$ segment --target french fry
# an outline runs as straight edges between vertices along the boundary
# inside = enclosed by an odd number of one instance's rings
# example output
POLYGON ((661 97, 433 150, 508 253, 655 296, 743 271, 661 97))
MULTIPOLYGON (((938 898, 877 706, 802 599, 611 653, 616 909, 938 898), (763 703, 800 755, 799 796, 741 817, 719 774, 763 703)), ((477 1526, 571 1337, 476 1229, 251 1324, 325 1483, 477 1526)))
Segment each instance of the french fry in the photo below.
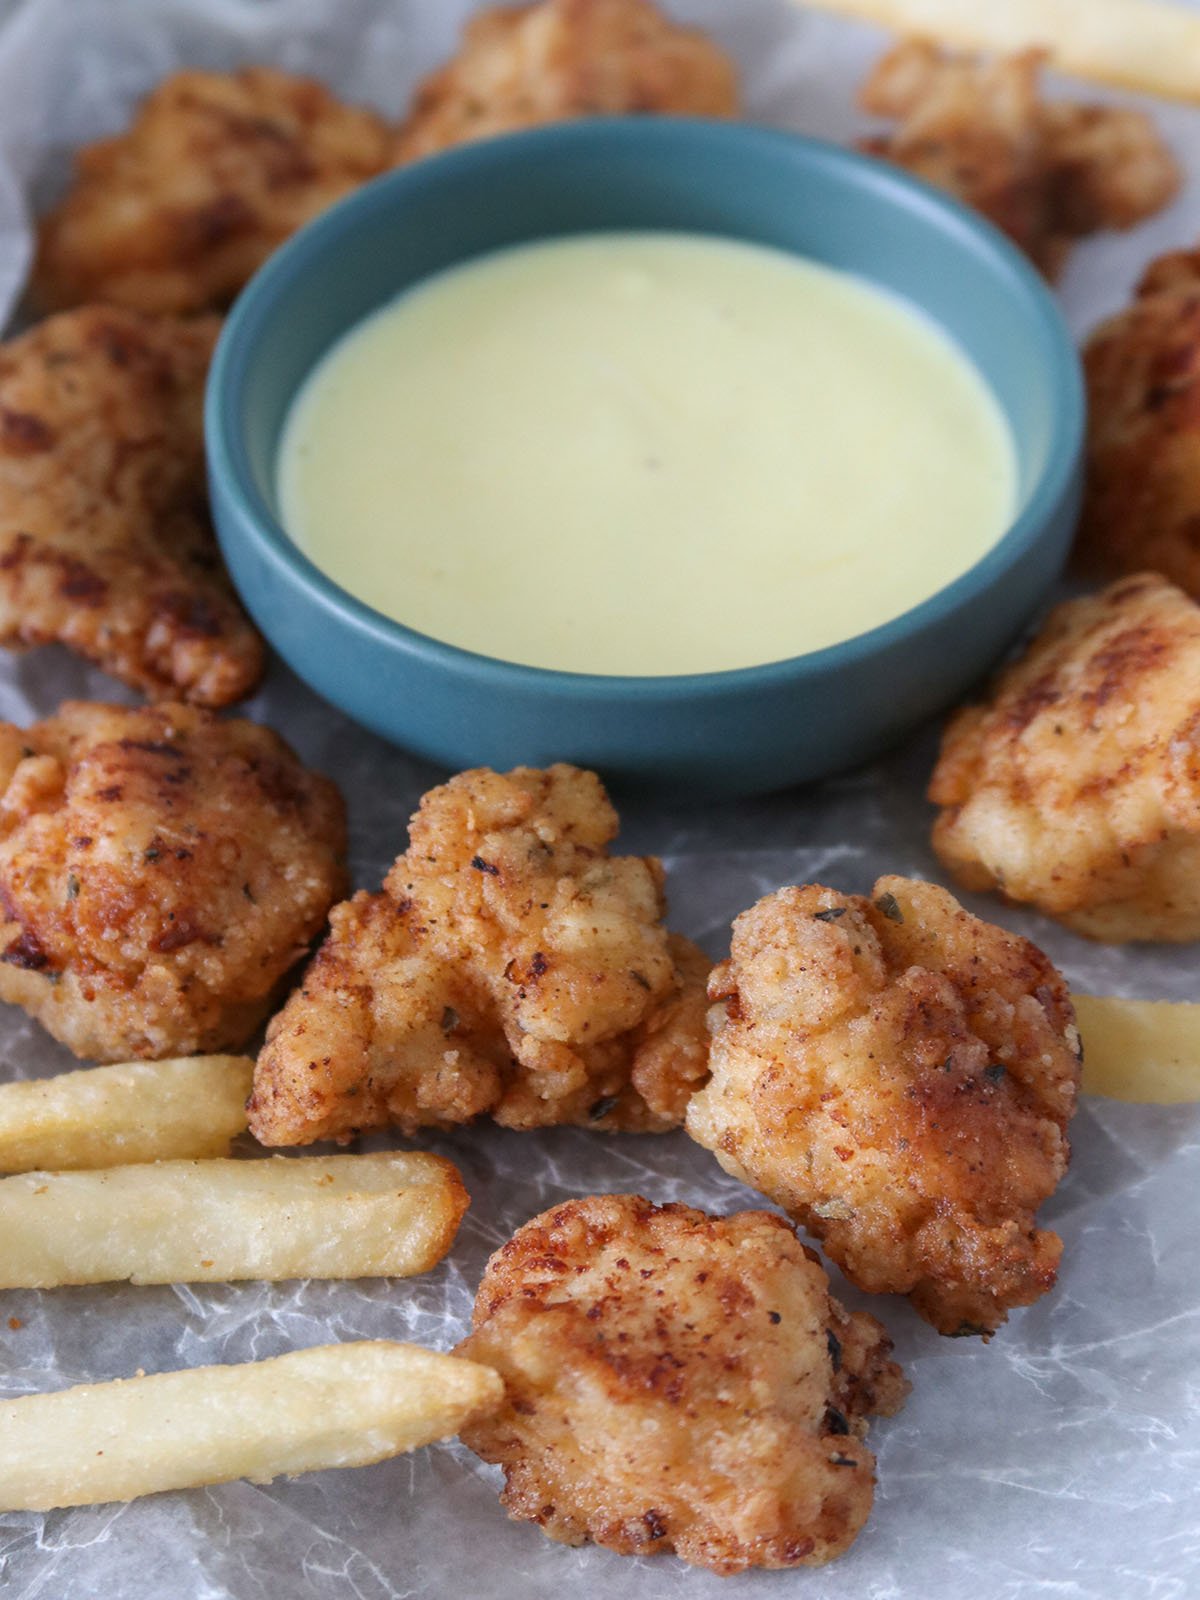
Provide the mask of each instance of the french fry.
POLYGON ((264 1361, 143 1376, 0 1401, 0 1510, 34 1510, 126 1500, 151 1493, 247 1478, 261 1484, 281 1475, 369 1464, 449 1436, 499 1403, 504 1383, 493 1370, 470 1361, 387 1340, 317 1346, 264 1361))
POLYGON ((1200 1101, 1200 1004, 1143 1001, 1072 995, 1083 1045, 1083 1089, 1087 1092, 1125 1101, 1165 1104, 1200 1101))
POLYGON ((1200 15, 1170 0, 997 0, 989 5, 981 0, 798 0, 803 5, 837 13, 908 34, 921 34, 967 50, 1010 53, 1033 47, 1045 49, 1050 65, 1065 73, 1122 88, 1193 102, 1200 100, 1200 15))
POLYGON ((0 1085, 0 1172, 83 1169, 175 1158, 207 1158, 228 1155, 231 1140, 246 1128, 245 1102, 250 1090, 254 1063, 247 1057, 218 1055, 104 1066, 65 1073, 53 1078, 0 1085))
POLYGON ((404 1276, 428 1270, 446 1255, 469 1201, 457 1170, 441 1157, 419 1153, 380 1154, 250 1160, 171 1161, 91 1171, 27 1173, 0 1179, 0 1288, 55 1286, 125 1280, 138 1284, 215 1281, 404 1276))

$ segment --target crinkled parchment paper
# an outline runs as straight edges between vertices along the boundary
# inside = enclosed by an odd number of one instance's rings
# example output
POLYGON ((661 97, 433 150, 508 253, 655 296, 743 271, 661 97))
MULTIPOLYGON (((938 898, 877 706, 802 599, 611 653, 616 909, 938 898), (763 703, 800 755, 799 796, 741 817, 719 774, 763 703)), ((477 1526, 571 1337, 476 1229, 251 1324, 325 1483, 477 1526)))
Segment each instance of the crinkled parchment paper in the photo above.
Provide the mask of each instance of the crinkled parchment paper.
MULTIPOLYGON (((1046 1214, 1067 1242, 1059 1289, 1014 1318, 990 1346, 940 1339, 898 1300, 870 1304, 891 1329, 915 1390, 903 1414, 875 1428, 880 1487, 872 1520, 849 1555, 828 1569, 721 1581, 666 1558, 633 1562, 595 1549, 568 1550, 505 1518, 496 1502, 497 1474, 454 1445, 369 1468, 258 1487, 243 1483, 95 1509, 0 1517, 0 1588, 9 1600, 186 1600, 483 1595, 524 1600, 576 1591, 594 1600, 783 1594, 805 1600, 1017 1600, 1181 1600, 1200 1595, 1200 1107, 1139 1107, 1089 1098, 1074 1123, 1072 1171, 1046 1214)), ((162 1288, 105 1287, 0 1295, 0 1386, 12 1393, 198 1363, 246 1360, 329 1339, 392 1336, 447 1348, 461 1335, 486 1254, 530 1215, 571 1194, 620 1189, 727 1210, 758 1202, 684 1137, 612 1138, 565 1130, 536 1135, 473 1129, 427 1141, 461 1164, 474 1204, 449 1262, 417 1281, 162 1288)), ((450 50, 468 5, 454 0, 18 0, 0 34, 0 322, 26 269, 27 209, 61 182, 66 149, 124 125, 132 101, 173 66, 263 60, 318 74, 344 93, 397 113, 418 75, 450 50)), ((883 870, 940 876, 927 845, 929 811, 921 795, 936 743, 931 729, 877 768, 762 802, 714 807, 625 806, 625 847, 667 857, 675 924, 722 954, 732 915, 778 884, 815 879, 860 892, 883 870)), ((840 139, 857 129, 851 90, 883 37, 773 0, 681 0, 670 9, 713 30, 741 60, 752 117, 840 139)), ((355 883, 372 886, 405 840, 405 821, 421 792, 442 775, 353 727, 278 668, 248 712, 282 731, 308 760, 338 775, 350 802, 355 883)), ((1200 949, 1097 949, 1038 919, 979 900, 973 908, 1039 939, 1080 987, 1151 997, 1200 999, 1200 949)), ((1069 319, 1080 331, 1119 302, 1149 255, 1200 235, 1200 185, 1133 235, 1094 241, 1076 254, 1061 290, 1069 319)), ((49 713, 65 695, 117 696, 115 685, 56 651, 0 659, 0 715, 22 721, 49 713)), ((13 1010, 0 1018, 0 1075, 47 1075, 71 1064, 67 1054, 13 1010)), ((1154 111, 1185 161, 1200 175, 1200 111, 1162 105, 1154 111)))

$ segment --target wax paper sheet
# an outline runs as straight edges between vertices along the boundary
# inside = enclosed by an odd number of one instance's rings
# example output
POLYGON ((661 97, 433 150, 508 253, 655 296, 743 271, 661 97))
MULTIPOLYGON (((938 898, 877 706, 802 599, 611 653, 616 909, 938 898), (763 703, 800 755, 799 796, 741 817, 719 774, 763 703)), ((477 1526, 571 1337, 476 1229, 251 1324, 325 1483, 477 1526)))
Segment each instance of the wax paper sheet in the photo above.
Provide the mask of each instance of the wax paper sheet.
MULTIPOLYGON (((915 1387, 904 1413, 874 1430, 880 1488, 871 1521, 849 1555, 828 1568, 721 1581, 667 1558, 632 1561, 593 1549, 568 1550, 505 1518, 496 1501, 498 1473, 453 1444, 368 1468, 258 1487, 243 1483, 92 1509, 0 1517, 0 1588, 10 1600, 218 1600, 399 1600, 399 1596, 486 1596, 528 1600, 575 1591, 595 1600, 780 1594, 800 1600, 1017 1600, 1183 1600, 1200 1594, 1200 1258, 1196 1218, 1200 1173, 1200 1109, 1144 1107, 1086 1098, 1075 1123, 1071 1174, 1045 1214, 1067 1243, 1058 1290, 1012 1320, 991 1345, 940 1339, 900 1301, 875 1301, 915 1387)), ((337 1338, 396 1336, 448 1349, 463 1332, 486 1255, 533 1213, 571 1194, 629 1190, 724 1211, 759 1202, 683 1136, 615 1139, 571 1130, 524 1136, 481 1127, 426 1141, 461 1165, 474 1203, 450 1260, 417 1281, 148 1288, 118 1286, 0 1295, 0 1384, 9 1394, 199 1363, 245 1360, 337 1338)), ((266 61, 318 74, 347 95, 399 112, 418 76, 450 51, 469 4, 447 0, 0 0, 0 237, 0 323, 10 311, 28 262, 28 213, 62 182, 66 150, 124 125, 132 102, 172 67, 266 61)), ((720 956, 732 915, 777 885, 814 879, 861 892, 884 870, 941 877, 927 844, 930 811, 922 797, 937 738, 931 728, 877 767, 764 801, 696 808, 645 802, 624 805, 624 847, 666 857, 674 923, 720 956)), ((852 88, 884 37, 774 0, 681 0, 670 9, 713 30, 740 60, 751 117, 841 140, 858 130, 852 88)), ((354 881, 372 887, 405 841, 406 816, 440 773, 358 730, 277 666, 247 713, 281 730, 309 761, 338 775, 350 803, 354 881)), ((1081 988, 1151 997, 1200 999, 1198 948, 1094 948, 1044 921, 979 900, 973 908, 1040 940, 1081 988)), ((1064 309, 1078 331, 1121 302, 1146 258, 1200 235, 1200 187, 1194 177, 1177 205, 1133 233, 1079 249, 1061 286, 1064 309)), ((67 695, 125 697, 117 686, 54 649, 0 660, 0 715, 22 722, 48 713, 67 695)), ((0 1015, 0 1076, 46 1075, 72 1065, 67 1055, 17 1011, 0 1015)), ((1200 111, 1157 105, 1155 114, 1194 174, 1200 175, 1200 111)), ((834 1273, 836 1289, 854 1306, 868 1303, 834 1273)))

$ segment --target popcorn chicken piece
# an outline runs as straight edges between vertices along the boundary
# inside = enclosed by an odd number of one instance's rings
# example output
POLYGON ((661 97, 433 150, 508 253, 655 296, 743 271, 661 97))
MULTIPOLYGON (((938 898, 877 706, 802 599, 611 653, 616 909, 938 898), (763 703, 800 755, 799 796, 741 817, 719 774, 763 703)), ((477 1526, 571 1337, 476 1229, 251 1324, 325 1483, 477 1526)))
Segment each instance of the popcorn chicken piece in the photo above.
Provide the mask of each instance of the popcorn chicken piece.
POLYGON ((491 1258, 478 1293, 472 1332, 455 1353, 496 1369, 506 1382, 502 1409, 465 1427, 461 1437, 485 1460, 505 1468, 503 1501, 513 1519, 536 1522, 550 1538, 574 1545, 590 1540, 624 1555, 674 1552, 691 1564, 727 1575, 748 1569, 821 1565, 847 1549, 865 1522, 872 1503, 874 1458, 864 1443, 868 1416, 898 1411, 908 1389, 881 1324, 865 1313, 848 1314, 830 1294, 825 1273, 782 1218, 759 1210, 717 1219, 683 1205, 654 1206, 636 1195, 612 1195, 570 1201, 530 1221, 491 1258))
POLYGON ((934 849, 967 888, 998 890, 1013 902, 1028 903, 1087 937, 1113 942, 1136 940, 1188 941, 1200 938, 1200 606, 1155 574, 1142 574, 1057 608, 1024 655, 1000 674, 986 703, 961 710, 947 726, 929 797, 942 808, 933 830, 934 849))
POLYGON ((220 707, 249 694, 263 673, 266 652, 225 574, 208 517, 202 418, 204 383, 219 323, 147 317, 113 308, 89 307, 55 316, 0 348, 0 644, 19 649, 59 640, 114 676, 151 696, 220 707))
POLYGON ((282 740, 265 728, 177 704, 138 709, 69 701, 55 715, 24 730, 0 722, 0 1000, 22 1006, 77 1055, 108 1061, 214 1052, 243 1044, 269 1009, 277 984, 319 930, 331 902, 344 886, 345 811, 332 782, 306 770, 282 740))
POLYGON ((1084 348, 1089 420, 1085 499, 1076 552, 1082 564, 1106 573, 1159 572, 1200 601, 1200 336, 1200 249, 1170 254, 1153 263, 1141 279, 1131 306, 1099 325, 1084 348))
POLYGON ((710 1082, 688 1105, 686 1128, 731 1174, 756 1187, 821 1240, 826 1253, 864 1291, 908 1293, 917 1311, 944 1334, 992 1334, 1012 1307, 1031 1303, 1054 1284, 1061 1248, 1059 1237, 1035 1228, 1034 1214, 1065 1174, 1069 1154, 1065 1131, 1075 1105, 1080 1075, 1078 1035, 1065 983, 1048 959, 1031 943, 972 917, 943 889, 919 881, 887 876, 876 882, 873 901, 814 885, 780 889, 740 916, 734 924, 731 958, 713 971, 708 993, 723 1009, 714 1013, 710 1082))
POLYGON ((166 78, 140 105, 127 131, 83 148, 77 156, 75 179, 63 200, 42 222, 33 291, 49 310, 99 300, 143 311, 184 313, 226 307, 273 250, 319 212, 390 165, 392 137, 384 122, 371 111, 346 106, 315 81, 257 65, 232 72, 180 71, 166 78))
POLYGON ((460 54, 420 85, 410 114, 399 135, 398 153, 406 161, 468 141, 575 117, 599 114, 653 113, 734 116, 738 110, 736 74, 731 60, 700 31, 677 26, 646 0, 536 0, 533 4, 499 7, 481 12, 468 21, 460 54))
POLYGON ((426 795, 411 824, 409 849, 392 867, 379 894, 359 893, 331 914, 331 932, 287 1005, 273 1021, 257 1063, 250 1128, 267 1145, 301 1144, 392 1124, 406 1131, 460 1123, 487 1112, 505 1126, 524 1128, 571 1123, 603 1129, 658 1130, 678 1126, 688 1092, 707 1070, 704 989, 709 964, 695 947, 663 929, 662 868, 654 858, 610 857, 606 848, 617 832, 616 816, 596 775, 560 764, 545 771, 521 767, 504 776, 483 768, 464 773, 426 795))
POLYGON ((1149 118, 1137 110, 1042 100, 1038 81, 1044 57, 1036 49, 991 61, 946 51, 930 40, 912 37, 897 44, 876 65, 859 92, 864 110, 899 122, 894 132, 860 141, 861 149, 900 164, 981 212, 1015 240, 1050 278, 1058 274, 1074 241, 1105 228, 1129 228, 1164 207, 1176 194, 1182 180, 1177 164, 1149 118))

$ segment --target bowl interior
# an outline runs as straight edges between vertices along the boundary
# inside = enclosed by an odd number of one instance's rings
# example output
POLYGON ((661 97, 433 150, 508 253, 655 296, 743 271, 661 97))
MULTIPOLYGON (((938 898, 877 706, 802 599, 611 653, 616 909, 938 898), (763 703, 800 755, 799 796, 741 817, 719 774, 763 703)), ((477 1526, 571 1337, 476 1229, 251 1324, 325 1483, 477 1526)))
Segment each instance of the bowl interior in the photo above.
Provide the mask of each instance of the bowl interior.
POLYGON ((317 220, 274 256, 235 307, 218 353, 224 445, 229 463, 270 536, 290 544, 279 527, 274 465, 283 422, 298 385, 332 342, 362 317, 422 278, 472 256, 537 237, 607 229, 675 229, 719 234, 765 243, 866 277, 911 302, 951 334, 988 382, 1010 423, 1018 458, 1018 518, 1070 442, 1063 439, 1063 383, 1074 384, 1073 356, 1045 287, 1015 248, 979 219, 898 171, 819 141, 752 127, 665 118, 575 123, 467 147, 382 177, 317 220))

